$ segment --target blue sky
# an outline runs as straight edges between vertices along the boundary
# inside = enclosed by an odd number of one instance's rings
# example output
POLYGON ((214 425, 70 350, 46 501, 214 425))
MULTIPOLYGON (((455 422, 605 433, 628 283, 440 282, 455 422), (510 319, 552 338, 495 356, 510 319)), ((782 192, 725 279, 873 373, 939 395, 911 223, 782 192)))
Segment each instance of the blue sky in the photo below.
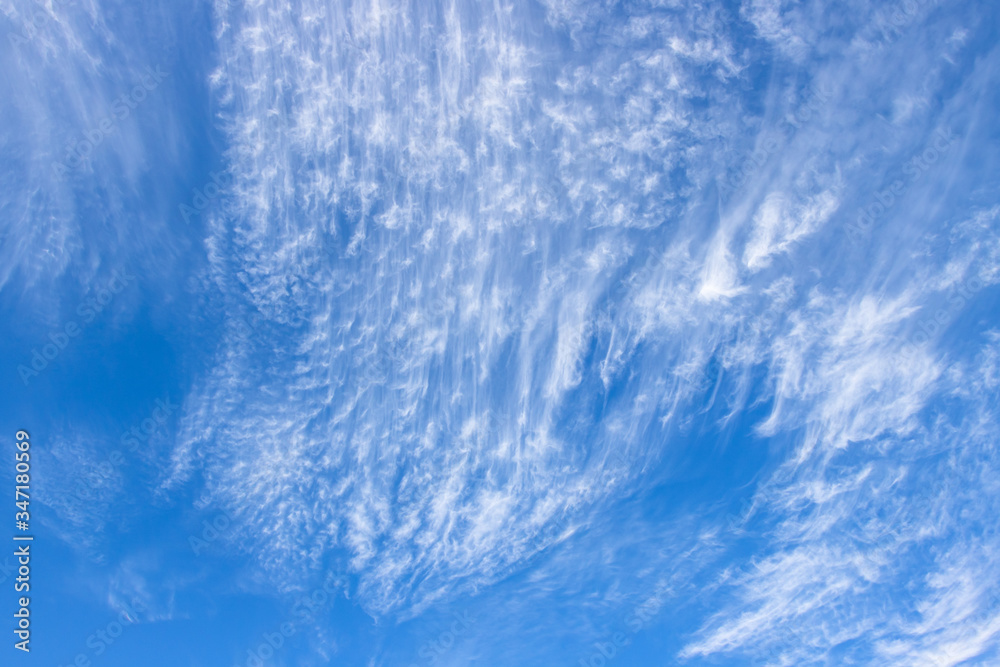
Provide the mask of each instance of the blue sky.
MULTIPOLYGON (((7 485, 14 489, 14 432, 25 428, 32 439, 32 653, 4 646, 4 665, 264 665, 989 665, 1000 661, 1000 501, 998 439, 1000 230, 999 11, 992 2, 576 2, 139 2, 0 0, 0 147, 0 348, 7 485)), ((12 576, 0 555, 3 609, 17 609, 12 576)))

